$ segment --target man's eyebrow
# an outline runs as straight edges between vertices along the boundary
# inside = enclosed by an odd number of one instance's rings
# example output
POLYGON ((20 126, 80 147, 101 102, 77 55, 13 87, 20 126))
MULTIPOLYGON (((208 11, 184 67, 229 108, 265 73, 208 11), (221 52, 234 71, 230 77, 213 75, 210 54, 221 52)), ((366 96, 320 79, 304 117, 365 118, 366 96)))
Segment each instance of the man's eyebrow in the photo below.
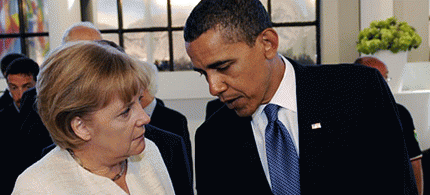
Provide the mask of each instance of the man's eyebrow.
MULTIPOLYGON (((218 61, 208 65, 207 68, 208 69, 214 69, 218 68, 218 67, 223 65, 229 62, 233 61, 235 60, 229 59, 231 60, 226 60, 218 61)), ((199 72, 206 72, 203 69, 197 68, 194 67, 193 70, 199 72)))
POLYGON ((28 83, 26 83, 23 85, 24 87, 29 86, 33 83, 30 82, 28 83))
POLYGON ((208 69, 215 69, 220 66, 229 62, 234 61, 232 60, 224 60, 222 61, 218 61, 207 66, 208 69))

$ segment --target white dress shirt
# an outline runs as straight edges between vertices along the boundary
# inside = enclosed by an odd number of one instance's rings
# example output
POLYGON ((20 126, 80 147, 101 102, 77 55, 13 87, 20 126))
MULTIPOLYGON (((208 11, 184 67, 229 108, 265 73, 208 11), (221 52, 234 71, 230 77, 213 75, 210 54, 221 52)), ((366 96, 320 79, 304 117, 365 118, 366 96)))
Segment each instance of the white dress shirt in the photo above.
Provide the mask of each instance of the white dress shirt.
MULTIPOLYGON (((296 88, 295 74, 294 69, 292 65, 287 59, 280 55, 285 65, 285 71, 280 85, 272 99, 270 100, 269 104, 273 104, 281 106, 281 107, 278 113, 278 118, 284 125, 287 129, 289 133, 292 137, 298 154, 299 154, 299 148, 297 111, 296 88)), ((268 164, 266 152, 265 135, 265 130, 268 122, 264 109, 267 104, 260 105, 260 106, 252 116, 252 120, 251 123, 257 147, 261 162, 268 181, 271 186, 268 164)))
POLYGON ((157 104, 157 101, 155 97, 152 102, 147 106, 144 108, 145 113, 150 117, 151 117, 154 111, 157 104))
MULTIPOLYGON (((81 167, 65 149, 61 149, 57 146, 43 158, 24 171, 18 178, 13 191, 12 195, 25 194, 87 194, 91 195, 106 194, 118 195, 127 193, 109 178, 103 177, 92 173, 81 167)), ((126 177, 126 182, 131 194, 174 194, 174 190, 166 167, 156 145, 151 141, 145 138, 146 147, 142 153, 128 158, 126 177)))

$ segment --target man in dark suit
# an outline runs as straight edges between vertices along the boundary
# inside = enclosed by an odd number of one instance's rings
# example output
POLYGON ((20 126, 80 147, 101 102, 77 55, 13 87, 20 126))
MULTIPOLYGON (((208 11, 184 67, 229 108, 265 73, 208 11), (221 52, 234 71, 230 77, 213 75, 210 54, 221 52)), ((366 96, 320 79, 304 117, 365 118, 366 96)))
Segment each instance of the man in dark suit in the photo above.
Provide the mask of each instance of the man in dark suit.
MULTIPOLYGON (((198 128, 196 135, 196 187, 199 195, 214 194, 290 194, 286 191, 275 192, 281 187, 293 186, 296 194, 417 194, 416 188, 402 134, 402 128, 397 117, 395 102, 384 80, 377 70, 362 66, 350 65, 316 66, 302 66, 277 54, 278 36, 272 25, 263 5, 257 0, 203 0, 194 9, 187 20, 184 32, 187 52, 193 63, 194 69, 206 76, 211 94, 218 97, 226 104, 198 128), (282 145, 289 141, 288 150, 269 151, 273 144, 268 137, 274 137, 265 130, 274 129, 288 135, 288 141, 275 142, 282 145), (277 168, 269 157, 274 152, 287 157, 294 170, 277 168), (276 113, 276 128, 271 127, 273 114, 265 110, 273 105, 280 109, 276 113), (299 177, 292 177, 285 171, 298 172, 299 177), (287 178, 282 180, 272 179, 280 176, 287 178)), ((281 165, 286 161, 276 161, 281 165)))

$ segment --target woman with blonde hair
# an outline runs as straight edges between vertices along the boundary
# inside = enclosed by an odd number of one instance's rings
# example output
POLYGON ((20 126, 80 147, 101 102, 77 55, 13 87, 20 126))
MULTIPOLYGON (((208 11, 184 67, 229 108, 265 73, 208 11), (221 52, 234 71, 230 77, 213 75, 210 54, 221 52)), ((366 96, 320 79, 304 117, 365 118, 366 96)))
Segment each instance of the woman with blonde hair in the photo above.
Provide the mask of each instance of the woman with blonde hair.
POLYGON ((91 42, 75 42, 62 47, 53 52, 42 64, 36 87, 38 92, 37 103, 40 116, 57 147, 21 174, 16 182, 13 194, 174 194, 172 184, 165 165, 157 148, 154 143, 144 137, 145 126, 150 120, 141 107, 140 102, 142 91, 147 88, 148 82, 147 74, 139 62, 111 47, 91 42))

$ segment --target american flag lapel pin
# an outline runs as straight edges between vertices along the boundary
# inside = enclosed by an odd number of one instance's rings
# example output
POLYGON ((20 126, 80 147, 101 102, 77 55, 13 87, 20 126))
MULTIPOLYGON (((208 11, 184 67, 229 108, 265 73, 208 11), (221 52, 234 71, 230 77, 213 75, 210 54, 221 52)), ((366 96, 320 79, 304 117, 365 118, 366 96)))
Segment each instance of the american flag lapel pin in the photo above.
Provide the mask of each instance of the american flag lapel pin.
POLYGON ((322 127, 321 124, 322 123, 314 123, 316 124, 312 124, 312 129, 320 129, 322 127))

